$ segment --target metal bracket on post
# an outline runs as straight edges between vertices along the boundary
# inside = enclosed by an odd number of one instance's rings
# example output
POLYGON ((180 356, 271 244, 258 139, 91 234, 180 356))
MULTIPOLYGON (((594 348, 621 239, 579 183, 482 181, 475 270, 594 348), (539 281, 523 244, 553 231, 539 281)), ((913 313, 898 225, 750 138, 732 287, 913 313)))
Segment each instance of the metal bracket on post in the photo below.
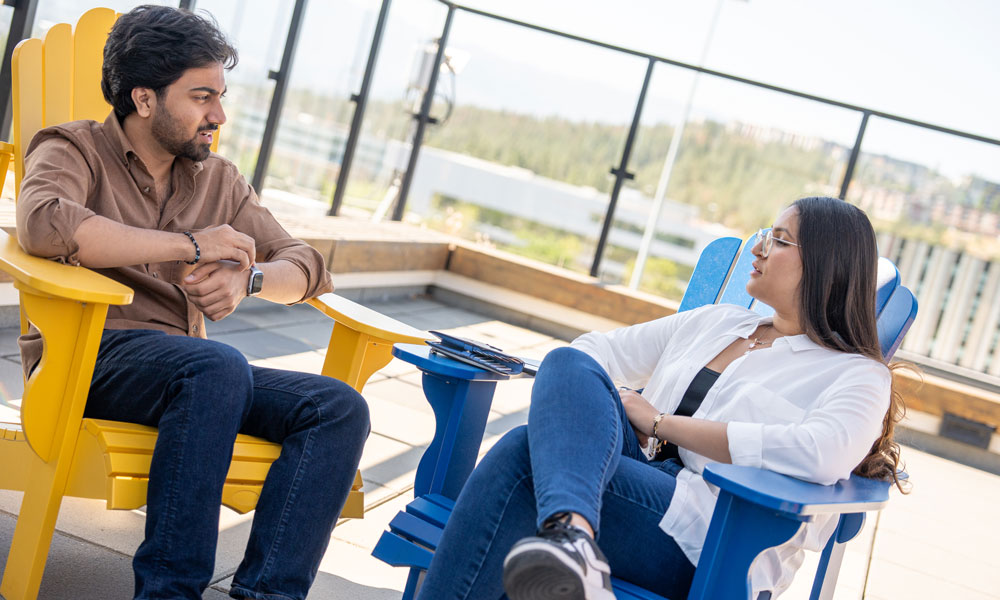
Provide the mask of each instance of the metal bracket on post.
POLYGON ((331 204, 328 215, 333 216, 338 215, 345 195, 349 175, 360 134, 376 66, 381 43, 383 37, 390 8, 391 0, 383 0, 377 20, 367 61, 359 93, 351 94, 350 100, 355 103, 355 107, 339 170, 331 204))
POLYGON ((432 68, 427 88, 424 94, 420 112, 416 115, 417 125, 406 170, 404 174, 395 206, 393 211, 392 220, 401 221, 403 217, 405 206, 415 169, 426 126, 431 121, 430 112, 435 93, 440 69, 444 56, 456 6, 448 3, 448 10, 432 68))
POLYGON ((634 174, 627 170, 640 119, 655 63, 651 57, 648 61, 646 72, 624 148, 619 167, 613 167, 610 171, 615 177, 615 182, 611 194, 608 207, 601 231, 590 271, 592 277, 598 277, 600 265, 608 238, 620 192, 625 180, 634 178, 634 174))
POLYGON ((871 112, 866 110, 862 112, 862 117, 857 136, 846 168, 839 195, 840 200, 845 200, 846 196, 860 153, 861 147, 871 112))
POLYGON ((259 195, 262 191, 263 182, 275 141, 281 113, 288 85, 291 68, 300 33, 307 0, 296 0, 293 10, 280 65, 278 69, 269 71, 268 77, 276 81, 255 168, 252 180, 252 186, 259 195))

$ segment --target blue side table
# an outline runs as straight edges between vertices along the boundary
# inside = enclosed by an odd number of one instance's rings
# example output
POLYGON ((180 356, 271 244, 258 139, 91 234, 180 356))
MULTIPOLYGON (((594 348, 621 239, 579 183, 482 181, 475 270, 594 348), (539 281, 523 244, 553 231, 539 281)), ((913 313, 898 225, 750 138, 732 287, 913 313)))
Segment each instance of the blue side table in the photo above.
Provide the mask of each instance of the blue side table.
POLYGON ((509 376, 494 373, 433 353, 427 345, 396 344, 391 352, 394 356, 415 366, 422 371, 422 385, 425 396, 435 414, 436 428, 433 440, 421 458, 416 472, 414 496, 419 497, 428 494, 439 494, 455 500, 475 466, 497 382, 507 380, 509 376))
POLYGON ((422 387, 426 398, 434 411, 436 424, 434 438, 420 460, 415 477, 414 500, 394 518, 373 551, 374 556, 392 565, 411 567, 402 598, 413 599, 423 572, 428 568, 433 552, 427 548, 435 548, 456 499, 475 466, 497 383, 511 378, 436 354, 426 345, 396 344, 391 351, 394 356, 415 366, 422 371, 422 387), (406 537, 400 535, 405 529, 406 537))

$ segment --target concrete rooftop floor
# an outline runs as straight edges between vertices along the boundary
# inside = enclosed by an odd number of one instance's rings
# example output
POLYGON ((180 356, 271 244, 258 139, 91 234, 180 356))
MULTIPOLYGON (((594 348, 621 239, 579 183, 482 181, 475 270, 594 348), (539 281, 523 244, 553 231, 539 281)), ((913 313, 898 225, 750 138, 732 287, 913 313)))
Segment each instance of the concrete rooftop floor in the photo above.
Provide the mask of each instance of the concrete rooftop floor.
MULTIPOLYGON (((841 572, 837 599, 866 598, 884 600, 901 598, 1000 599, 1000 521, 995 510, 1000 504, 1000 477, 909 448, 903 450, 913 490, 909 496, 896 495, 878 519, 870 518, 864 532, 850 544, 841 572)), ((398 359, 372 377, 364 392, 371 408, 373 428, 361 463, 366 495, 366 518, 338 523, 309 599, 399 599, 406 577, 406 570, 390 567, 369 555, 389 520, 411 500, 415 468, 423 450, 433 436, 434 418, 421 392, 419 371, 398 359)), ((132 590, 131 557, 142 538, 144 517, 141 511, 107 511, 102 502, 68 498, 63 503, 40 595, 45 600, 129 599, 132 590)), ((256 365, 319 372, 332 323, 309 306, 285 307, 260 301, 246 301, 234 315, 208 326, 210 337, 237 347, 256 365)), ((521 355, 537 358, 565 342, 418 296, 410 299, 364 302, 371 307, 421 329, 439 329, 478 339, 521 355)), ((225 599, 230 578, 240 560, 252 517, 223 509, 213 584, 203 597, 210 599, 225 599)), ((486 451, 505 431, 526 421, 531 379, 504 382, 498 386, 482 450, 486 451)), ((19 398, 22 392, 15 329, 0 329, 0 381, 7 398, 19 398)), ((22 494, 0 490, 0 566, 5 562, 22 494)), ((815 557, 808 557, 792 589, 781 597, 795 600, 807 598, 815 557)))

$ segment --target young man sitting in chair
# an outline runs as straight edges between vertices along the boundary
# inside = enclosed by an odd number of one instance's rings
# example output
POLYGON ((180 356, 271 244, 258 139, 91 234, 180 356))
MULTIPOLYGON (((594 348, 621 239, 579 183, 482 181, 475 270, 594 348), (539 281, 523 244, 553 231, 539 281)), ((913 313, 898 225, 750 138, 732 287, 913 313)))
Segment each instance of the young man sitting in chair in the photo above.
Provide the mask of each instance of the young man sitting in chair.
MULTIPOLYGON (((112 29, 104 51, 102 90, 113 111, 104 122, 77 121, 39 131, 26 153, 26 171, 16 210, 19 243, 31 254, 89 267, 134 289, 133 304, 110 307, 84 417, 134 422, 160 429, 150 468, 145 536, 134 557, 135 598, 200 598, 213 573, 221 495, 238 431, 282 444, 280 458, 271 466, 258 503, 245 555, 235 574, 230 595, 236 598, 305 598, 350 489, 370 427, 367 404, 350 386, 329 377, 254 367, 234 348, 205 339, 204 316, 214 321, 229 315, 245 297, 254 295, 279 303, 296 303, 333 289, 321 254, 282 230, 231 162, 209 151, 214 131, 227 120, 219 101, 226 90, 225 71, 236 65, 238 55, 212 21, 184 10, 144 5, 121 17, 112 29)), ((37 330, 20 339, 25 369, 33 369, 43 352, 37 330)))

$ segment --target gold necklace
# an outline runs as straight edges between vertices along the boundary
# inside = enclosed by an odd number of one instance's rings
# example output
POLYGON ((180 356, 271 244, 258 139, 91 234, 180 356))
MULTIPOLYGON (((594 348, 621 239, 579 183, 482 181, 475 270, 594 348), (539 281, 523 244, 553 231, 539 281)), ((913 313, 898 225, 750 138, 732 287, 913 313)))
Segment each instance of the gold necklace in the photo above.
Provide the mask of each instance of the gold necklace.
POLYGON ((774 340, 762 340, 759 336, 755 336, 752 340, 748 348, 744 353, 744 356, 748 354, 753 350, 765 346, 772 344, 774 340))
POLYGON ((764 341, 759 338, 754 338, 750 343, 750 347, 742 354, 750 354, 751 351, 763 346, 767 346, 771 344, 774 340, 770 340, 764 341))

